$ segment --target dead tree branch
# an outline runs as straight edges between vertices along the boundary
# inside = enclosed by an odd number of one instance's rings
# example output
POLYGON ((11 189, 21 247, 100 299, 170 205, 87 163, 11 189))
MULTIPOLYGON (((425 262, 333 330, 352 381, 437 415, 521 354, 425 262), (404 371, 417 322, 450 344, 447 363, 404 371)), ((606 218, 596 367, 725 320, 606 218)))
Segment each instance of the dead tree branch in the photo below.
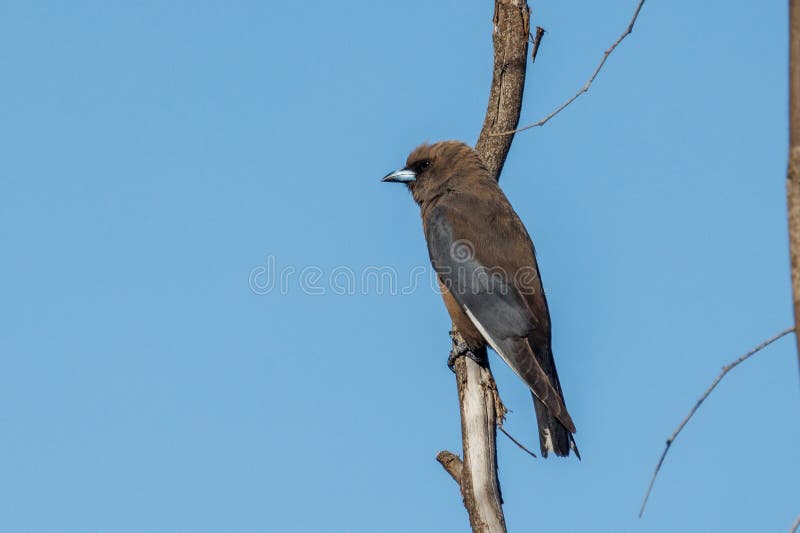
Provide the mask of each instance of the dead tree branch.
POLYGON ((566 108, 576 100, 583 94, 587 92, 603 67, 611 54, 616 48, 632 31, 635 23, 644 4, 645 0, 639 0, 633 15, 626 29, 612 45, 605 51, 601 60, 586 83, 575 94, 545 117, 536 122, 517 129, 511 129, 490 134, 491 136, 496 137, 506 136, 543 125, 566 108))
POLYGON ((472 358, 460 357, 455 362, 456 373, 459 380, 458 388, 462 425, 463 463, 461 487, 465 505, 469 512, 472 529, 476 532, 506 532, 506 527, 502 507, 503 502, 497 475, 496 430, 497 413, 495 409, 494 395, 490 385, 492 378, 488 363, 484 366, 478 365, 472 358))
MULTIPOLYGON (((485 354, 475 354, 487 361, 485 365, 480 365, 470 358, 465 344, 458 331, 452 331, 453 349, 450 356, 455 362, 454 367, 459 396, 462 432, 463 460, 449 452, 440 452, 436 458, 459 484, 473 532, 492 533, 505 533, 506 529, 502 506, 502 498, 497 473, 496 438, 497 419, 505 415, 485 354)), ((492 137, 489 133, 496 129, 505 130, 515 128, 519 122, 524 86, 530 29, 530 10, 525 0, 495 0, 493 22, 494 67, 487 110, 476 148, 494 177, 498 180, 514 136, 492 137)))
POLYGON ((794 331, 794 327, 785 330, 771 337, 754 348, 730 363, 722 367, 721 371, 706 390, 696 402, 685 418, 681 422, 672 434, 667 438, 664 449, 658 461, 646 492, 640 509, 639 516, 641 518, 653 487, 654 483, 666 456, 671 446, 680 433, 700 407, 723 378, 734 368, 749 358, 779 339, 794 331))
POLYGON ((462 475, 463 463, 459 457, 451 452, 445 450, 438 453, 436 459, 440 463, 456 482, 460 487, 462 480, 462 475))
POLYGON ((536 454, 531 451, 511 435, 508 431, 504 429, 502 425, 498 425, 498 427, 503 434, 504 434, 515 444, 522 450, 531 456, 535 458, 537 457, 536 454))
POLYGON ((519 123, 527 64, 527 55, 530 31, 530 10, 525 0, 496 0, 493 21, 494 66, 489 98, 483 126, 475 148, 485 161, 490 172, 498 180, 513 139, 513 134, 501 137, 491 135, 492 131, 513 130, 519 123))
POLYGON ((796 533, 800 527, 800 517, 799 515, 792 525, 789 531, 789 533, 796 533))
POLYGON ((459 485, 473 531, 491 533, 505 533, 505 522, 502 509, 502 498, 497 476, 496 431, 498 416, 503 416, 505 409, 500 402, 489 366, 485 347, 478 353, 472 353, 459 333, 453 329, 450 333, 453 344, 451 355, 456 375, 461 418, 462 433, 463 461, 450 451, 440 451, 436 458, 459 485), (483 365, 475 363, 475 359, 485 361, 483 365))
POLYGON ((534 63, 537 55, 540 44, 543 37, 546 32, 542 27, 537 26, 536 29, 535 35, 532 42, 531 62, 534 63))
MULTIPOLYGON (((791 0, 789 6, 789 24, 790 28, 789 65, 790 98, 789 113, 789 148, 786 186, 789 235, 789 244, 795 327, 800 332, 800 0, 791 0)), ((796 337, 797 343, 798 362, 800 363, 800 335, 796 337)))

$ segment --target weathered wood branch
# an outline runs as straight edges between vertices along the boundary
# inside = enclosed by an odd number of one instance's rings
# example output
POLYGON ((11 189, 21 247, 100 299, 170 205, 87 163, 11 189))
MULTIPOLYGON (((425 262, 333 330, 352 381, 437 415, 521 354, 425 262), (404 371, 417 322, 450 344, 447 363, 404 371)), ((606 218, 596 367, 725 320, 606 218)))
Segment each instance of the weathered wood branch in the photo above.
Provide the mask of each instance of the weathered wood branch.
POLYGON ((462 476, 463 464, 460 458, 451 452, 445 450, 439 452, 437 455, 437 460, 456 482, 460 487, 462 476))
MULTIPOLYGON (((789 245, 795 326, 795 330, 800 332, 800 0, 790 0, 789 9, 790 42, 789 51, 789 81, 790 85, 789 126, 789 148, 786 186, 789 234, 789 245)), ((800 334, 796 335, 798 361, 800 364, 800 334)))
POLYGON ((493 23, 494 64, 493 75, 488 104, 482 129, 475 148, 487 164, 491 173, 498 179, 514 137, 513 134, 502 136, 492 136, 492 132, 514 130, 518 124, 521 110, 526 72, 528 45, 530 37, 530 10, 525 0, 496 0, 493 23))
POLYGON ((506 528, 502 507, 502 497, 497 476, 496 431, 497 413, 495 407, 495 397, 493 389, 493 380, 488 364, 480 365, 470 358, 461 356, 455 362, 462 426, 463 462, 460 485, 464 503, 469 513, 470 524, 474 532, 505 532, 506 528))
MULTIPOLYGON (((456 330, 450 333, 454 343, 451 357, 456 357, 454 366, 459 397, 462 431, 463 461, 450 452, 440 452, 436 458, 459 485, 473 532, 492 533, 505 533, 506 529, 502 506, 502 498, 497 473, 496 434, 498 416, 502 417, 504 412, 485 354, 471 354, 456 330), (477 364, 470 356, 485 360, 485 364, 477 364)), ((491 137, 491 131, 513 130, 518 124, 522 104, 530 30, 530 10, 525 0, 495 0, 493 23, 494 65, 488 105, 481 133, 475 147, 487 164, 491 173, 498 180, 514 136, 491 137)))

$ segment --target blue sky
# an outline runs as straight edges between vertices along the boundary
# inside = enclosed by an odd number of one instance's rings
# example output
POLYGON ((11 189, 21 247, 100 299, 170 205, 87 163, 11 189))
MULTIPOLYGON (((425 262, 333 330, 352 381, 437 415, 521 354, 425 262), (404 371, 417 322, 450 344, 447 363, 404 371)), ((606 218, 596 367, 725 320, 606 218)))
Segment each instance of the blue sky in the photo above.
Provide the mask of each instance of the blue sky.
MULTIPOLYGON (((337 295, 328 281, 337 268, 391 267, 404 278, 427 260, 417 209, 403 188, 379 183, 419 142, 455 138, 474 144, 482 121, 491 71, 491 2, 429 2, 7 2, 0 6, 0 302, 0 530, 18 532, 463 531, 468 523, 455 485, 433 458, 440 449, 460 450, 455 380, 446 366, 449 321, 437 294, 424 284, 404 295, 370 288, 337 295), (318 267, 324 294, 309 294, 295 277, 285 291, 253 291, 250 281, 271 259, 278 269, 318 267)), ((589 93, 544 127, 516 137, 500 182, 534 238, 553 317, 555 355, 584 460, 531 459, 500 436, 500 473, 510 531, 783 531, 798 514, 798 367, 792 337, 783 339, 729 375, 672 447, 643 521, 635 515, 663 442, 722 365, 791 323, 784 189, 787 97, 786 4, 682 0, 646 3, 634 33, 617 49, 589 93)), ((538 120, 582 85, 601 55, 626 25, 636 2, 534 2, 532 21, 548 30, 528 78, 522 122, 538 120)), ((506 427, 519 439, 535 447, 535 422, 528 392, 495 355, 492 360, 505 403, 513 410, 506 427)))

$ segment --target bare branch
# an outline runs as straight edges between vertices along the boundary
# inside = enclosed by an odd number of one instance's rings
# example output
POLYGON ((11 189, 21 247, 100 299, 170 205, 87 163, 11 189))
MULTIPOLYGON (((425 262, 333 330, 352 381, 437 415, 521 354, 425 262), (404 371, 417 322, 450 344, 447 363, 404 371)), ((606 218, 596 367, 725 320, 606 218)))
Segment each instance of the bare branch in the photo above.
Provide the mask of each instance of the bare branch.
POLYGON ((502 508, 502 498, 497 473, 496 440, 496 415, 494 398, 490 388, 491 373, 488 366, 480 366, 472 357, 462 356, 455 359, 456 378, 458 387, 461 418, 463 450, 463 463, 460 486, 464 504, 468 512, 473 533, 506 533, 506 528, 502 508))
POLYGON ((458 484, 461 486, 463 464, 461 460, 457 455, 445 450, 438 452, 436 458, 437 460, 458 484))
POLYGON ((483 125, 475 148, 486 164, 489 172, 498 180, 514 136, 493 137, 490 132, 512 130, 519 124, 526 73, 528 45, 530 40, 530 10, 525 0, 495 0, 495 8, 493 22, 494 59, 492 81, 483 125))
MULTIPOLYGON (((790 259, 795 327, 800 329, 800 0, 790 0, 789 5, 789 122, 789 147, 786 185, 790 259)), ((800 335, 797 335, 797 356, 800 363, 800 335)))
POLYGON ((500 431, 504 434, 515 444, 521 449, 527 453, 532 457, 537 458, 536 454, 531 451, 522 444, 517 440, 500 424, 498 427, 500 431))
POLYGON ((506 416, 509 411, 505 406, 499 394, 496 382, 490 373, 488 386, 491 390, 494 400, 495 407, 497 428, 521 449, 536 459, 537 456, 511 435, 503 426, 506 416))
POLYGON ((728 372, 749 358, 781 338, 794 331, 794 326, 781 332, 766 340, 734 361, 722 367, 720 374, 715 378, 711 384, 697 401, 688 414, 666 441, 664 449, 658 461, 646 492, 640 509, 639 516, 641 518, 643 513, 657 476, 668 452, 671 446, 679 434, 699 408, 728 372))
POLYGON ((575 101, 578 97, 587 92, 606 62, 610 55, 616 48, 632 31, 635 23, 644 4, 645 0, 639 0, 636 8, 627 28, 613 44, 605 51, 601 60, 586 83, 571 97, 549 114, 542 119, 536 122, 520 128, 496 133, 491 133, 490 136, 503 136, 510 135, 536 127, 543 125, 575 101))
POLYGON ((796 520, 794 522, 789 531, 789 533, 796 533, 800 527, 800 516, 798 516, 796 520))
POLYGON ((543 37, 546 32, 542 27, 537 26, 535 35, 533 38, 532 50, 531 55, 531 62, 534 63, 536 58, 541 41, 543 37))
POLYGON ((496 382, 490 373, 488 386, 491 390, 494 400, 495 407, 497 428, 521 449, 536 459, 537 456, 511 435, 503 426, 508 410, 502 402, 496 382))

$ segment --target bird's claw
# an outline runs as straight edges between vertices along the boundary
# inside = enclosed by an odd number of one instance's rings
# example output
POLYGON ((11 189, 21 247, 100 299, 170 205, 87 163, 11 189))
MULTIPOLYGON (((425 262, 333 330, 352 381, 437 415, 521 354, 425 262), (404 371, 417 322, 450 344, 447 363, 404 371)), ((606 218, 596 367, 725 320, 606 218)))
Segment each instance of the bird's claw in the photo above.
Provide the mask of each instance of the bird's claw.
POLYGON ((448 358, 447 364, 451 371, 455 372, 455 363, 458 358, 463 356, 472 360, 482 367, 486 366, 486 354, 485 350, 477 350, 477 353, 469 348, 466 342, 463 338, 456 330, 451 330, 450 334, 453 345, 448 358))
POLYGON ((448 368, 453 372, 455 373, 455 363, 456 359, 462 354, 458 354, 454 352, 456 351, 451 351, 448 358, 447 363, 448 368))

